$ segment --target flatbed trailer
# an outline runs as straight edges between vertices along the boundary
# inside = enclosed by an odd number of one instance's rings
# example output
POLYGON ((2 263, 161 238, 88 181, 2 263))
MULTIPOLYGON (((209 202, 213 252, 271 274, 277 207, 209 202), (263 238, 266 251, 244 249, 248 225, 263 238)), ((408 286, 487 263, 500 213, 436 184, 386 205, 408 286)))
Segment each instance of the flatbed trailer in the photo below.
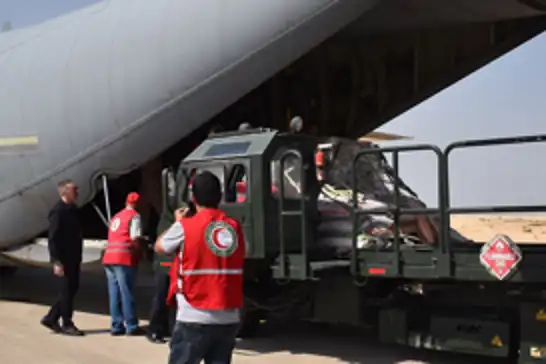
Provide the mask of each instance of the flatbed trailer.
POLYGON ((479 208, 451 208, 449 198, 449 158, 456 149, 524 143, 546 142, 546 135, 468 141, 451 144, 443 150, 431 145, 421 145, 362 149, 353 160, 352 208, 350 214, 353 227, 351 250, 345 258, 326 253, 317 244, 317 197, 321 188, 315 156, 320 139, 306 135, 259 128, 211 135, 181 163, 177 171, 165 170, 163 174, 164 204, 163 219, 168 219, 174 209, 188 203, 192 176, 207 169, 221 178, 224 189, 222 209, 242 223, 247 244, 247 261, 245 269, 245 288, 246 302, 241 336, 256 335, 261 321, 283 316, 332 323, 374 326, 381 341, 422 348, 512 358, 522 364, 546 362, 546 244, 527 245, 512 241, 507 235, 496 235, 488 242, 454 243, 450 237, 450 215, 455 214, 532 212, 545 212, 546 206, 494 206, 479 208), (399 154, 429 150, 436 155, 438 170, 438 207, 413 209, 399 207, 400 185, 394 182, 394 204, 389 208, 362 212, 358 206, 357 176, 359 158, 372 154, 392 153, 392 170, 397 178, 399 171, 399 154), (358 248, 358 217, 362 214, 389 214, 394 219, 394 243, 389 247, 358 248), (408 215, 431 215, 439 220, 438 242, 405 246, 400 238, 398 221, 408 215), (285 173, 289 169, 301 176, 296 195, 289 195, 285 173))

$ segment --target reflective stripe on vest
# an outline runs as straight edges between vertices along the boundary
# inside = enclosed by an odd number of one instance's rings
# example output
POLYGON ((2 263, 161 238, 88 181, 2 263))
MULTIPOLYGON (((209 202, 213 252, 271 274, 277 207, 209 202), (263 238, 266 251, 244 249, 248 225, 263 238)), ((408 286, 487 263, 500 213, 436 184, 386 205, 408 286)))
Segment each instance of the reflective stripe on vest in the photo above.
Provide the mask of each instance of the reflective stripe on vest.
POLYGON ((132 243, 126 242, 114 242, 112 243, 107 243, 105 250, 109 252, 132 252, 132 243))
POLYGON ((183 256, 183 252, 181 248, 179 255, 178 254, 179 260, 179 272, 178 276, 177 285, 181 290, 182 286, 182 276, 214 275, 243 275, 243 269, 201 269, 187 270, 183 271, 182 266, 183 256))
POLYGON ((185 276, 193 275, 191 276, 202 275, 242 275, 244 270, 240 269, 196 269, 194 270, 187 270, 182 272, 182 275, 187 275, 185 276))
POLYGON ((183 248, 181 248, 178 256, 179 258, 178 274, 177 285, 179 290, 182 290, 182 286, 183 280, 182 282, 183 266, 183 248))

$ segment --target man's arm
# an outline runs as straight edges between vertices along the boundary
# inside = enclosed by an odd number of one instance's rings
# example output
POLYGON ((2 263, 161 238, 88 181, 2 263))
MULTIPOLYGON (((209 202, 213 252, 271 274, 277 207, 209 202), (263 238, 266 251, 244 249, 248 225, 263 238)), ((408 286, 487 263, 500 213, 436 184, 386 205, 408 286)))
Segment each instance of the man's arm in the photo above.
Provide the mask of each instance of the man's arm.
POLYGON ((154 248, 155 252, 165 254, 170 254, 174 252, 179 248, 181 248, 184 240, 184 231, 182 225, 178 222, 176 222, 171 225, 172 226, 160 235, 156 241, 154 248))
POLYGON ((131 219, 130 224, 130 237, 133 242, 142 237, 142 232, 141 219, 140 215, 136 215, 131 219))
POLYGON ((50 211, 48 218, 49 222, 48 239, 48 248, 50 256, 50 262, 56 264, 60 264, 60 257, 59 255, 62 248, 61 243, 61 217, 60 211, 55 208, 50 211))

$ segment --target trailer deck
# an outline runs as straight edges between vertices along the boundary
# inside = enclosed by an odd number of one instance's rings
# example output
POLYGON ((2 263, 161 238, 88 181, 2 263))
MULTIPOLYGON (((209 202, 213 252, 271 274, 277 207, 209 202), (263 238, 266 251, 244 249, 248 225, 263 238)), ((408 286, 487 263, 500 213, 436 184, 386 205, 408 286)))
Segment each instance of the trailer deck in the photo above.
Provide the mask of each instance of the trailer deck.
POLYGON ((343 243, 344 254, 338 254, 319 242, 328 236, 319 229, 324 223, 318 201, 326 182, 322 139, 296 133, 282 133, 268 129, 255 129, 214 135, 205 141, 181 163, 176 174, 171 170, 163 171, 166 213, 188 202, 192 176, 205 169, 219 176, 224 188, 224 198, 221 208, 242 223, 247 243, 247 263, 245 269, 245 292, 247 298, 241 335, 256 335, 259 320, 280 315, 309 320, 375 326, 382 341, 424 348, 518 359, 520 364, 529 364, 546 359, 546 244, 525 245, 516 243, 508 236, 500 234, 483 243, 455 238, 449 220, 452 214, 546 212, 546 206, 492 206, 476 208, 451 208, 449 196, 449 158, 454 150, 464 148, 545 142, 546 136, 536 136, 468 141, 451 144, 444 151, 433 145, 421 145, 381 148, 370 144, 353 155, 331 152, 328 158, 344 158, 343 179, 352 178, 348 200, 332 200, 332 206, 342 205, 342 219, 331 219, 337 224, 345 223, 337 236, 343 243), (399 154, 426 150, 436 154, 438 173, 438 208, 427 208, 399 178, 399 154), (359 159, 392 152, 392 166, 389 171, 394 190, 382 208, 363 209, 362 198, 368 187, 357 177, 374 172, 373 168, 387 168, 379 157, 362 164, 359 159), (363 229, 363 217, 393 233, 386 236, 376 236, 363 229), (402 223, 414 216, 420 241, 408 244, 408 233, 402 223), (363 235, 375 244, 361 245, 363 235), (373 216, 389 216, 385 221, 373 216))

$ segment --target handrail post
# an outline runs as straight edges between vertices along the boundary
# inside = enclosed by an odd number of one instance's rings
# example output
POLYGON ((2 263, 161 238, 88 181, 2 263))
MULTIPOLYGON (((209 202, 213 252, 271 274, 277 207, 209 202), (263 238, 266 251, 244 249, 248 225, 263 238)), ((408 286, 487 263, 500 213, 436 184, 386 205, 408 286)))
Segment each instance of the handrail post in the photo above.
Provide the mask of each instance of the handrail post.
MULTIPOLYGON (((440 207, 441 231, 442 239, 444 243, 442 246, 442 252, 450 257, 451 251, 451 246, 450 242, 451 238, 450 229, 451 229, 449 208, 450 204, 449 185, 449 173, 447 157, 443 152, 439 160, 438 168, 439 188, 438 195, 440 207)), ((449 271, 451 271, 451 266, 452 262, 449 258, 449 271)))
POLYGON ((103 190, 104 197, 105 201, 105 206, 107 217, 108 222, 110 222, 112 217, 109 197, 109 193, 107 176, 104 174, 100 177, 102 178, 103 190))
MULTIPOLYGON (((350 263, 351 273, 355 276, 359 275, 357 238, 359 229, 358 220, 358 216, 364 212, 359 212, 357 182, 357 166, 358 162, 364 155, 373 154, 393 153, 393 171, 395 179, 394 184, 394 208, 390 207, 385 209, 368 211, 365 212, 370 215, 375 215, 388 213, 392 213, 394 217, 394 238, 396 262, 392 262, 392 267, 396 274, 400 274, 401 270, 401 244, 399 223, 401 214, 417 215, 422 214, 440 213, 441 224, 445 219, 444 205, 446 200, 443 195, 445 190, 445 178, 438 178, 439 205, 438 209, 431 208, 415 209, 400 209, 400 202, 401 196, 400 192, 399 169, 399 153, 403 152, 420 151, 430 151, 434 152, 438 160, 438 165, 440 177, 445 171, 444 165, 445 161, 442 151, 436 146, 427 144, 416 145, 381 148, 374 148, 364 149, 358 152, 353 159, 352 168, 352 181, 353 207, 351 212, 352 216, 353 229, 352 240, 352 251, 350 263)), ((439 241, 438 254, 448 251, 447 246, 449 242, 445 237, 448 236, 449 228, 441 225, 439 237, 439 241)))
POLYGON ((285 185, 283 172, 284 168, 284 160, 281 155, 281 157, 279 160, 279 168, 277 172, 278 176, 279 186, 279 215, 278 213, 279 221, 279 265, 281 273, 283 278, 287 276, 286 256, 284 236, 284 214, 283 216, 284 207, 285 185))
POLYGON ((358 233, 358 218, 360 214, 358 210, 359 209, 357 189, 357 178, 356 167, 359 160, 360 154, 357 154, 352 162, 352 196, 353 208, 351 209, 352 227, 351 251, 350 260, 350 268, 351 274, 355 277, 359 275, 358 262, 358 249, 357 245, 358 233))
POLYGON ((400 272, 400 242, 401 244, 400 235, 400 226, 399 228, 400 220, 400 185, 398 177, 399 177, 399 151, 394 149, 393 154, 393 170, 395 179, 394 184, 394 203, 395 207, 394 214, 394 231, 395 237, 394 237, 396 260, 394 263, 394 270, 398 275, 400 272))
POLYGON ((284 277, 289 276, 287 269, 286 256, 286 248, 284 238, 284 220, 285 204, 284 199, 285 193, 285 186, 284 175, 286 160, 290 157, 294 157, 297 162, 299 163, 298 170, 300 174, 300 193, 299 195, 300 209, 299 213, 301 222, 301 254, 304 262, 303 271, 303 276, 308 278, 307 253, 307 217, 305 201, 307 191, 306 184, 306 178, 303 158, 300 152, 294 149, 290 149, 283 152, 279 159, 279 169, 277 173, 279 181, 279 237, 280 235, 279 247, 280 269, 284 277))

